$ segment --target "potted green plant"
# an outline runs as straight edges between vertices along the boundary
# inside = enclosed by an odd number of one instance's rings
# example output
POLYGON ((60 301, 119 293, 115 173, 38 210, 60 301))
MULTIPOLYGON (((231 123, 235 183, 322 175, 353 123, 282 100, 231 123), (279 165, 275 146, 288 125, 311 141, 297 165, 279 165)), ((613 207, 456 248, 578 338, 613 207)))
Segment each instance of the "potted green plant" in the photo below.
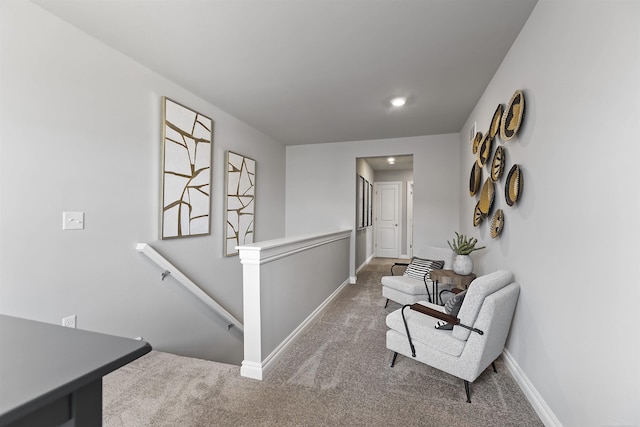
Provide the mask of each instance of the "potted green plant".
POLYGON ((463 234, 455 232, 456 238, 451 241, 448 241, 449 246, 456 255, 453 265, 453 269, 456 274, 467 275, 471 273, 473 269, 473 262, 469 254, 477 250, 484 249, 486 246, 476 247, 478 240, 475 238, 469 238, 463 234))

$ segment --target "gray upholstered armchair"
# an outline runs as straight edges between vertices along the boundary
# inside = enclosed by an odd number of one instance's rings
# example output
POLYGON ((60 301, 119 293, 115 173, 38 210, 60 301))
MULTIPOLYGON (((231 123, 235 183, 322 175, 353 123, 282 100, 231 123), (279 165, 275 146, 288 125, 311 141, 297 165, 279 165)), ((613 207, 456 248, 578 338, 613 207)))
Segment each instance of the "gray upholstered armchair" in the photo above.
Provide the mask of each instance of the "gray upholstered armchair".
POLYGON ((389 329, 386 336, 386 347, 394 352, 391 367, 395 364, 398 353, 448 373, 464 380, 467 402, 470 402, 470 390, 469 383, 474 381, 503 351, 519 294, 519 285, 513 281, 513 276, 509 271, 501 270, 475 279, 468 288, 459 308, 457 316, 445 314, 445 307, 424 301, 417 304, 408 305, 389 314, 385 320, 389 329), (449 323, 450 329, 440 329, 439 321, 449 323))
MULTIPOLYGON (((381 281, 382 287, 382 295, 387 298, 385 308, 390 300, 394 301, 400 304, 409 304, 424 300, 431 302, 436 300, 434 295, 433 299, 429 290, 432 285, 427 269, 419 265, 412 275, 412 266, 425 260, 440 261, 444 263, 439 265, 438 269, 451 269, 452 267, 455 254, 450 248, 445 248, 426 246, 417 251, 415 256, 410 263, 395 263, 391 269, 391 275, 382 277, 381 281), (408 266, 403 275, 394 275, 394 269, 399 266, 408 266)), ((396 271, 400 271, 399 267, 396 271)))

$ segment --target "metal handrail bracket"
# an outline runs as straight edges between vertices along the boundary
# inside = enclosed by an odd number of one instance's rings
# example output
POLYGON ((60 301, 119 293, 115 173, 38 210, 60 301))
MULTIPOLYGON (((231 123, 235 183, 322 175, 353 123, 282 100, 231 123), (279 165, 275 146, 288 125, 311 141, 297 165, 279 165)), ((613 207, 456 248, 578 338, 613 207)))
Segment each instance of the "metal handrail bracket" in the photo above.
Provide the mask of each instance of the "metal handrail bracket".
POLYGON ((240 331, 244 332, 243 324, 219 304, 165 258, 146 243, 137 243, 136 250, 144 254, 162 268, 161 280, 165 280, 166 277, 170 275, 194 295, 224 319, 228 322, 227 331, 234 327, 240 331))

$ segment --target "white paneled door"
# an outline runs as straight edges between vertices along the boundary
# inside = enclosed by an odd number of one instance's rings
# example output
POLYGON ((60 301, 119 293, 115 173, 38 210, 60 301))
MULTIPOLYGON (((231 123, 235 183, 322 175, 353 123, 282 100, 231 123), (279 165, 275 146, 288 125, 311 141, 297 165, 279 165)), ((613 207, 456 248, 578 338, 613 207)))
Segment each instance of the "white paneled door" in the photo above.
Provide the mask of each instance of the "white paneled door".
POLYGON ((375 205, 376 209, 375 214, 375 257, 399 258, 400 234, 400 202, 401 182, 388 182, 386 183, 376 183, 375 200, 375 205))

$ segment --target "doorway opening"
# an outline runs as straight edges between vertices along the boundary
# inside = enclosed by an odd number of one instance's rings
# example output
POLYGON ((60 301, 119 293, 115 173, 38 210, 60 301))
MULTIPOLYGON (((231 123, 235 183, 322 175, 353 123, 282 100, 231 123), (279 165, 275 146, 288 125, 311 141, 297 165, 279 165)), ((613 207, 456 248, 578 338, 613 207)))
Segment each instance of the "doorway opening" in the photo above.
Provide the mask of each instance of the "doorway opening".
POLYGON ((360 182, 364 181, 373 184, 369 202, 371 207, 371 219, 367 226, 362 226, 362 213, 358 213, 358 208, 361 204, 356 202, 357 225, 356 240, 356 266, 365 265, 372 257, 401 258, 411 258, 413 250, 413 155, 391 155, 384 156, 360 158, 356 159, 357 181, 356 185, 360 186, 360 182), (394 158, 393 162, 389 162, 389 158, 394 158))

